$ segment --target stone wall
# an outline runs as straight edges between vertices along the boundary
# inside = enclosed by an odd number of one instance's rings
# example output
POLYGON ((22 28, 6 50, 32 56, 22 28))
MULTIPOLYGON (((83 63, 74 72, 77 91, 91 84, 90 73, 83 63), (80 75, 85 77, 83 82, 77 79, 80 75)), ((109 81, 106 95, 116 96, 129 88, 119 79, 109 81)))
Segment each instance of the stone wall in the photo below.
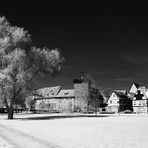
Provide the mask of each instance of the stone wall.
POLYGON ((51 99, 49 99, 37 100, 36 103, 35 107, 37 111, 38 110, 49 112, 73 112, 74 108, 74 98, 55 98, 51 99))
POLYGON ((73 103, 74 99, 70 98, 65 98, 67 99, 59 99, 58 107, 58 111, 61 112, 73 112, 73 103))

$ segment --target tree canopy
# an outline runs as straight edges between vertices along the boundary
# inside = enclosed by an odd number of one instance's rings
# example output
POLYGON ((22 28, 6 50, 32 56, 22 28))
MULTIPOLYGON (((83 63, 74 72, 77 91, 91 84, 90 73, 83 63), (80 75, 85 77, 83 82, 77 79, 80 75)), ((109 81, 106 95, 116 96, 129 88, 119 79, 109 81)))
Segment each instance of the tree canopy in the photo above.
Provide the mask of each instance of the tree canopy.
MULTIPOLYGON (((59 49, 55 49, 49 50, 49 49, 45 47, 41 48, 37 48, 33 46, 32 45, 31 35, 25 29, 20 27, 12 26, 9 22, 5 17, 0 17, 0 88, 1 98, 0 98, 6 105, 8 109, 9 110, 10 109, 13 115, 13 106, 15 103, 16 99, 21 92, 24 92, 30 89, 35 78, 41 74, 49 73, 53 73, 57 72, 61 69, 64 58, 63 58, 59 49)), ((13 118, 12 114, 11 116, 10 114, 10 118, 13 118)), ((8 112, 8 119, 9 117, 9 111, 8 112)))

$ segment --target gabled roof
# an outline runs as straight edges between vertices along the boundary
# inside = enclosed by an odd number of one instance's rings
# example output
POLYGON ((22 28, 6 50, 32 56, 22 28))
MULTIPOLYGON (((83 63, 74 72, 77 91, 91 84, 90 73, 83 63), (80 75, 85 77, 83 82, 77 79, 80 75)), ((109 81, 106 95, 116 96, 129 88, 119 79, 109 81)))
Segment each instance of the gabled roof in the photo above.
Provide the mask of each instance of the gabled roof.
POLYGON ((125 90, 114 90, 115 92, 120 93, 127 94, 127 91, 125 90))
POLYGON ((148 89, 145 86, 142 86, 135 83, 133 84, 129 92, 128 95, 131 99, 134 99, 135 95, 137 95, 138 91, 140 91, 140 93, 144 95, 145 98, 148 98, 148 89), (132 88, 134 89, 131 91, 132 88), (136 87, 134 88, 134 87, 136 87), (136 88, 136 89, 135 89, 136 88))
POLYGON ((114 92, 119 99, 129 99, 127 95, 122 92, 118 92, 114 91, 114 92))
POLYGON ((138 90, 143 94, 145 98, 148 98, 148 91, 145 86, 141 86, 141 88, 140 86, 138 90))
POLYGON ((140 85, 136 83, 133 83, 129 91, 129 93, 133 93, 136 94, 138 89, 140 85))
POLYGON ((38 89, 35 94, 44 98, 51 98, 57 96, 57 95, 60 90, 60 86, 55 86, 57 87, 50 87, 38 89))
POLYGON ((56 97, 60 98, 73 97, 74 97, 74 89, 63 89, 65 90, 61 90, 56 97))
POLYGON ((140 85, 136 83, 134 83, 132 84, 136 86, 136 88, 139 88, 140 85))

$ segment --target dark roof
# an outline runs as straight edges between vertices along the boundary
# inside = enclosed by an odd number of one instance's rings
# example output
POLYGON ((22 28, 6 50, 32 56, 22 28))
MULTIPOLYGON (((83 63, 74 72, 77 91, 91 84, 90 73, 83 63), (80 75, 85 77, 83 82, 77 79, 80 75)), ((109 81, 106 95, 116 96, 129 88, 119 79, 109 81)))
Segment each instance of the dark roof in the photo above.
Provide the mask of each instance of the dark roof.
POLYGON ((73 83, 82 83, 82 80, 80 79, 75 79, 74 78, 73 83))
POLYGON ((91 80, 87 79, 75 79, 74 78, 73 83, 91 83, 91 80))
POLYGON ((138 89, 140 85, 136 83, 133 83, 138 89))
POLYGON ((115 94, 121 99, 129 99, 127 95, 125 93, 121 92, 116 92, 114 91, 115 94))
POLYGON ((118 92, 121 93, 119 92, 126 94, 127 94, 127 91, 125 90, 114 90, 114 92, 118 92))

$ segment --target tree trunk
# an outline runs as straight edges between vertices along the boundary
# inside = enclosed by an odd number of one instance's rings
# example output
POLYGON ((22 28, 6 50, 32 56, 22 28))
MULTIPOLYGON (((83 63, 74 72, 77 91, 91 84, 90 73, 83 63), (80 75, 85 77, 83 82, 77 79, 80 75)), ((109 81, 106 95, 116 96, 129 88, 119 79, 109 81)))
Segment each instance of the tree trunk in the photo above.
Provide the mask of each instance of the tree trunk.
POLYGON ((95 115, 97 115, 97 107, 95 107, 95 115))
POLYGON ((97 115, 98 105, 98 100, 96 100, 95 103, 95 115, 97 115))
POLYGON ((13 110, 13 105, 10 105, 10 107, 8 107, 8 119, 13 119, 14 109, 13 110))

